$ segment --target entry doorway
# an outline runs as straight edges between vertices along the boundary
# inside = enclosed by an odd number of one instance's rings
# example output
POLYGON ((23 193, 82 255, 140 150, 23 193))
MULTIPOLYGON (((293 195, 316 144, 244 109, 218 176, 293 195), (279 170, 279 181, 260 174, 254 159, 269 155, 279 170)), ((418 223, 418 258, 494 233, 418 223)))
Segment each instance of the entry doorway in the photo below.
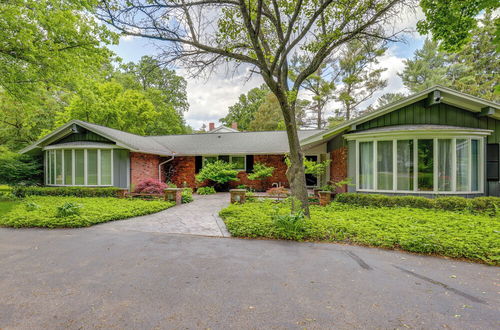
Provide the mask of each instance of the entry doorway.
MULTIPOLYGON (((316 187, 318 183, 318 179, 315 175, 311 174, 307 174, 305 175, 306 181, 306 186, 309 187, 316 187)), ((318 162, 318 156, 316 155, 306 155, 305 158, 310 161, 318 162)))

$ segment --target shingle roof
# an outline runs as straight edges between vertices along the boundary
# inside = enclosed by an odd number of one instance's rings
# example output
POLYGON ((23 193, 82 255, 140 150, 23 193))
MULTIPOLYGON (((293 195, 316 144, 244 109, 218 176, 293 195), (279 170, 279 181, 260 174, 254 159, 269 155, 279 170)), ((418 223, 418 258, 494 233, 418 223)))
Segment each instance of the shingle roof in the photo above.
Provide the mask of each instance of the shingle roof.
MULTIPOLYGON (((286 131, 246 132, 204 133, 199 134, 154 136, 142 136, 125 132, 107 127, 78 120, 73 120, 21 151, 23 153, 36 149, 40 150, 58 135, 71 133, 70 127, 75 124, 115 142, 119 146, 133 151, 167 156, 175 154, 180 155, 234 154, 271 154, 284 153, 289 151, 286 131)), ((319 130, 298 131, 299 138, 303 139, 321 131, 319 130)))
MULTIPOLYGON (((249 132, 221 133, 215 134, 211 133, 203 134, 178 135, 156 136, 149 137, 158 143, 172 150, 178 155, 240 154, 263 154, 270 153, 272 154, 285 153, 289 151, 287 134, 285 131, 266 131, 262 132, 249 132)), ((321 130, 303 130, 298 132, 299 139, 303 139, 319 132, 321 130)))

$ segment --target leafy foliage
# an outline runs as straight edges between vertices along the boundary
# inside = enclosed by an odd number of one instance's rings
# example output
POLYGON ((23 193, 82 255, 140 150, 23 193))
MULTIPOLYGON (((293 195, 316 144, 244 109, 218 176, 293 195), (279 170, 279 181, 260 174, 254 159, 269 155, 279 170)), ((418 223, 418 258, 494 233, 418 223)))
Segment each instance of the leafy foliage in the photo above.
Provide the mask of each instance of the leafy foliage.
POLYGON ((255 119, 255 114, 259 108, 263 103, 270 92, 269 88, 265 85, 261 85, 260 87, 253 88, 246 94, 241 94, 239 97, 238 102, 233 105, 229 107, 228 113, 226 117, 219 119, 224 125, 229 126, 234 122, 238 123, 238 128, 242 130, 250 130, 250 123, 255 119))
POLYGON ((253 180, 264 180, 267 178, 272 176, 274 172, 275 168, 271 166, 268 166, 264 164, 259 162, 255 162, 254 165, 252 173, 248 174, 248 179, 253 180))
POLYGON ((277 206, 274 208, 274 212, 271 217, 277 229, 276 234, 277 238, 293 240, 299 240, 303 238, 305 231, 305 221, 303 212, 299 211, 295 213, 284 213, 279 211, 284 211, 277 206))
POLYGON ((60 228, 86 227, 99 223, 128 218, 158 212, 173 206, 174 203, 158 200, 149 201, 138 199, 128 199, 106 198, 102 197, 96 198, 60 197, 34 196, 28 198, 26 202, 37 203, 40 207, 34 210, 28 211, 23 203, 13 204, 0 218, 0 226, 15 227, 37 227, 60 228), (68 205, 82 205, 79 215, 62 214, 75 208, 68 205), (59 208, 64 208, 66 211, 58 211, 59 208))
POLYGON ((137 193, 158 194, 163 194, 165 189, 167 188, 167 184, 163 183, 158 180, 150 178, 147 178, 138 183, 134 191, 137 193))
POLYGON ((200 171, 196 176, 196 180, 199 182, 203 182, 207 180, 210 182, 220 184, 225 184, 231 181, 235 181, 239 178, 237 178, 238 171, 234 169, 234 165, 221 160, 217 160, 217 161, 206 163, 200 171))
POLYGON ((448 52, 440 49, 438 42, 427 39, 422 48, 416 51, 413 59, 405 60, 405 68, 400 75, 405 85, 413 94, 436 84, 440 84, 467 93, 490 100, 498 102, 500 98, 500 94, 495 90, 500 84, 500 79, 498 73, 500 66, 500 56, 494 44, 496 27, 491 15, 487 14, 481 21, 481 25, 471 31, 470 40, 457 51, 448 52))
POLYGON ((194 200, 192 194, 193 193, 191 188, 184 188, 182 192, 181 198, 181 202, 184 204, 185 203, 189 203, 193 201, 194 200))
POLYGON ((99 187, 95 188, 89 187, 48 187, 26 186, 15 186, 12 190, 13 194, 18 197, 23 198, 27 196, 63 196, 86 197, 117 197, 119 191, 123 190, 122 188, 108 187, 99 187))
POLYGON ((32 157, 28 155, 22 155, 9 151, 5 148, 0 146, 0 183, 12 185, 20 185, 18 184, 27 185, 41 183, 43 170, 42 169, 42 162, 40 159, 32 157))
POLYGON ((60 218, 80 215, 82 207, 82 206, 83 205, 72 202, 66 202, 60 206, 59 205, 56 209, 56 217, 60 218))
POLYGON ((216 191, 213 187, 207 186, 205 187, 199 187, 196 192, 200 195, 206 195, 215 194, 216 192, 216 191))
POLYGON ((435 209, 460 212, 470 212, 495 216, 500 214, 500 198, 496 197, 480 197, 474 198, 452 197, 440 197, 432 199, 416 196, 390 196, 373 194, 345 193, 337 195, 335 201, 339 203, 343 203, 351 205, 373 207, 405 207, 431 209, 435 209))
MULTIPOLYGON (((499 218, 482 215, 465 214, 442 210, 399 207, 363 207, 333 202, 328 207, 311 206, 311 219, 305 221, 303 232, 295 238, 301 240, 328 241, 340 241, 386 248, 395 248, 418 253, 443 255, 458 258, 462 258, 500 265, 500 243, 498 239, 500 228, 499 218)), ((290 205, 286 203, 276 204, 269 201, 228 206, 220 212, 231 235, 239 237, 250 237, 277 238, 284 237, 283 227, 279 227, 273 219, 275 208, 279 206, 281 214, 290 214, 290 205)))
MULTIPOLYGON (((471 31, 478 27, 477 17, 483 11, 489 12, 499 8, 500 6, 497 0, 450 0, 446 1, 438 0, 420 0, 420 5, 427 19, 418 22, 417 27, 419 32, 427 35, 430 31, 436 40, 442 40, 444 49, 451 51, 457 51, 471 39, 471 31)), ((500 24, 500 20, 497 16, 493 21, 496 26, 496 35, 500 36, 500 24)), ((500 47, 500 37, 499 36, 494 41, 497 47, 500 47)))
POLYGON ((26 204, 25 202, 25 207, 27 211, 34 211, 40 208, 40 205, 34 202, 30 201, 29 200, 26 204))

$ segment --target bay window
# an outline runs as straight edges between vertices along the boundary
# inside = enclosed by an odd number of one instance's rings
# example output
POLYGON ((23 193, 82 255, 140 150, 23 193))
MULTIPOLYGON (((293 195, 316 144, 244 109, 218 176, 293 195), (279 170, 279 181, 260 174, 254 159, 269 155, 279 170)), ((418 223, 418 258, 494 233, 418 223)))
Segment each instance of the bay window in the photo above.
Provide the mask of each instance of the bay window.
POLYGON ((113 149, 51 149, 45 151, 46 163, 45 175, 46 174, 45 182, 47 185, 70 186, 111 186, 113 183, 113 149))
POLYGON ((357 190, 365 191, 434 193, 480 193, 483 189, 483 176, 484 138, 475 136, 465 137, 454 137, 445 135, 441 137, 429 137, 429 134, 423 134, 419 137, 413 138, 396 137, 356 138, 356 182, 357 190))

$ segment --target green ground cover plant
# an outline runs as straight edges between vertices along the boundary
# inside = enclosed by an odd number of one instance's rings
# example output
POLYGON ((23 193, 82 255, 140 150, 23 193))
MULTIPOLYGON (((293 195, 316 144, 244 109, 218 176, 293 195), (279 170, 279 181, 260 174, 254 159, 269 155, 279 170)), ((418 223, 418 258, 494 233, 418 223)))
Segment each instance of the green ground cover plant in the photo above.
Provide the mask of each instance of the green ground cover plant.
POLYGON ((311 218, 303 221, 298 218, 277 220, 276 214, 290 215, 290 207, 288 202, 278 203, 271 201, 260 201, 243 204, 233 204, 219 212, 226 224, 229 231, 233 236, 253 238, 278 238, 313 241, 337 241, 393 249, 400 249, 417 253, 439 255, 457 258, 464 258, 496 265, 500 264, 500 217, 472 213, 402 207, 364 207, 335 202, 326 207, 311 206, 311 218), (293 230, 289 229, 279 221, 292 226, 293 230))
POLYGON ((207 186, 205 187, 201 187, 196 190, 197 194, 202 195, 206 195, 215 194, 216 192, 215 188, 213 187, 207 186))
POLYGON ((183 188, 181 199, 182 203, 189 203, 193 201, 194 200, 192 194, 193 192, 191 188, 183 188))
POLYGON ((9 227, 35 227, 62 228, 85 227, 100 223, 154 213, 161 211, 170 207, 174 206, 174 203, 161 200, 122 199, 101 197, 97 198, 62 197, 32 196, 20 202, 0 202, 0 226, 9 227))

